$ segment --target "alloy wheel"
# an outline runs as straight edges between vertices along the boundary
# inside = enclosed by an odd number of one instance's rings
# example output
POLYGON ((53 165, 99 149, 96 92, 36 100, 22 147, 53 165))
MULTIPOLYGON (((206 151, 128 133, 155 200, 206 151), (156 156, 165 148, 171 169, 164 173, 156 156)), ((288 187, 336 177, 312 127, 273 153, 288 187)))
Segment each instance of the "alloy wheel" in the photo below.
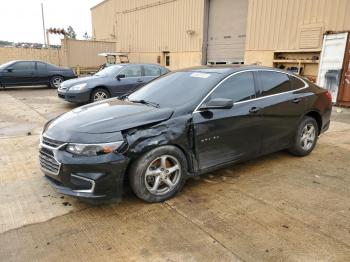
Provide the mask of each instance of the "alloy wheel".
POLYGON ((95 101, 100 101, 108 98, 108 96, 105 92, 101 91, 99 91, 95 93, 93 99, 95 101))
POLYGON ((59 88, 61 83, 63 82, 63 79, 59 77, 55 77, 57 78, 54 78, 52 82, 55 88, 59 88))
POLYGON ((315 127, 312 123, 308 123, 308 124, 304 126, 300 140, 300 144, 303 150, 307 151, 311 149, 315 141, 316 137, 316 132, 315 127))
POLYGON ((148 166, 146 170, 145 177, 145 183, 147 190, 151 193, 155 195, 163 195, 174 189, 178 184, 180 180, 181 176, 181 166, 179 161, 175 157, 168 155, 162 155, 151 162, 148 166))

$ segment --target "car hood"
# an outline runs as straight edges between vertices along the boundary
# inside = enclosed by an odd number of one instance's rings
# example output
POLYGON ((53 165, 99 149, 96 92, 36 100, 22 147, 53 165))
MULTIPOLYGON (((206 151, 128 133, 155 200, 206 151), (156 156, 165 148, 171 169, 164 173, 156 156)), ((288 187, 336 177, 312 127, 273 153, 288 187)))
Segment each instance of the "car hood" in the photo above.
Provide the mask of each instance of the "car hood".
POLYGON ((90 76, 86 77, 83 77, 69 80, 65 81, 61 84, 61 87, 69 88, 75 85, 83 83, 92 83, 96 81, 102 81, 100 80, 104 78, 103 77, 97 76, 90 76))
POLYGON ((135 127, 166 120, 170 118, 173 112, 173 110, 169 108, 157 108, 141 104, 133 103, 112 98, 107 100, 76 108, 71 111, 64 114, 50 122, 45 131, 45 134, 49 137, 61 140, 58 136, 61 134, 66 134, 70 132, 76 133, 95 134, 101 134, 117 132, 135 127))

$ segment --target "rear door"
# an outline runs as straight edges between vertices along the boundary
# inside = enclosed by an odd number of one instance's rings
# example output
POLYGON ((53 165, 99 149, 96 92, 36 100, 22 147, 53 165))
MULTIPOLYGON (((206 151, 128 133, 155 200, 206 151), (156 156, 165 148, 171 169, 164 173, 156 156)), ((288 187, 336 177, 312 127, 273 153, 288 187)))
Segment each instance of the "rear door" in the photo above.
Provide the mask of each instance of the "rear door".
POLYGON ((43 84, 47 84, 49 81, 49 76, 48 71, 47 64, 42 62, 36 62, 36 67, 35 76, 38 83, 43 84))
POLYGON ((196 152, 200 168, 201 170, 225 163, 248 159, 256 156, 260 150, 261 140, 261 128, 262 122, 260 117, 253 112, 257 101, 255 98, 256 94, 254 77, 252 72, 242 72, 233 75, 220 84, 203 103, 215 98, 228 98, 233 100, 234 106, 229 109, 213 109, 201 112, 194 112, 193 117, 196 152))
POLYGON ((119 73, 119 75, 125 75, 125 78, 115 79, 115 85, 112 89, 113 96, 117 96, 135 91, 138 87, 144 83, 143 79, 142 78, 142 67, 139 65, 131 65, 133 66, 128 66, 119 73))
POLYGON ((4 82, 4 84, 8 86, 13 85, 29 85, 34 84, 36 83, 35 72, 35 62, 31 61, 23 61, 21 62, 17 62, 13 64, 7 68, 9 70, 5 70, 3 74, 4 82))
POLYGON ((262 70, 255 72, 259 89, 259 97, 257 106, 259 110, 257 113, 263 120, 262 141, 261 153, 264 154, 283 149, 289 146, 294 136, 300 120, 300 117, 304 114, 306 102, 306 97, 302 90, 306 85, 306 83, 300 79, 282 72, 262 70))

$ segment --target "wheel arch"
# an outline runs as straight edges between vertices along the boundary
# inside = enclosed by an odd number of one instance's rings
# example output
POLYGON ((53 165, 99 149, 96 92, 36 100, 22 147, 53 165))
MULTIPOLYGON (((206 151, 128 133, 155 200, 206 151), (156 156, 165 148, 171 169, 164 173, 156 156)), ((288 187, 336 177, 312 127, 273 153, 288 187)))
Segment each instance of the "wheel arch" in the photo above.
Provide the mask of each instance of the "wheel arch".
POLYGON ((98 85, 94 87, 93 87, 90 92, 90 100, 92 97, 92 95, 95 90, 99 89, 103 89, 108 92, 108 93, 110 96, 111 98, 111 93, 110 91, 106 86, 102 85, 98 85))
POLYGON ((138 158, 156 148, 167 146, 172 146, 178 149, 182 152, 185 157, 187 164, 187 171, 190 173, 192 173, 194 169, 193 166, 192 157, 184 147, 178 144, 172 143, 167 143, 165 144, 161 144, 152 146, 145 148, 140 152, 139 152, 137 156, 131 157, 129 162, 128 165, 127 169, 128 171, 133 162, 137 160, 138 158))
POLYGON ((311 110, 307 112, 306 112, 304 116, 304 117, 307 116, 314 118, 316 120, 318 127, 318 134, 320 134, 322 129, 322 118, 320 112, 316 110, 311 110))

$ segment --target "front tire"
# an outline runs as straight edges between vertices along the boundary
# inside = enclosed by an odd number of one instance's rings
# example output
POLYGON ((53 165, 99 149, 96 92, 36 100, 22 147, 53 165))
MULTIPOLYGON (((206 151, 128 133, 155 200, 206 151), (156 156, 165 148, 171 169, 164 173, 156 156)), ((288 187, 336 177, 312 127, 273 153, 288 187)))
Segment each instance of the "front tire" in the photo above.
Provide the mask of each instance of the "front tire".
POLYGON ((294 155, 299 156, 305 156, 311 153, 315 146, 317 142, 318 136, 318 125, 315 119, 311 117, 307 116, 302 119, 302 120, 298 128, 296 136, 294 139, 293 144, 291 148, 289 148, 289 152, 294 155))
POLYGON ((102 88, 98 88, 94 90, 91 95, 90 102, 95 102, 104 100, 110 98, 110 95, 108 91, 102 88))
POLYGON ((50 87, 52 88, 56 88, 57 90, 60 86, 60 85, 64 80, 64 78, 60 76, 53 76, 50 80, 50 87))
POLYGON ((183 186, 185 182, 187 174, 187 160, 181 150, 173 146, 161 146, 163 147, 156 148, 144 154, 132 164, 129 172, 130 184, 133 191, 138 197, 148 202, 162 202, 174 196, 183 186))

